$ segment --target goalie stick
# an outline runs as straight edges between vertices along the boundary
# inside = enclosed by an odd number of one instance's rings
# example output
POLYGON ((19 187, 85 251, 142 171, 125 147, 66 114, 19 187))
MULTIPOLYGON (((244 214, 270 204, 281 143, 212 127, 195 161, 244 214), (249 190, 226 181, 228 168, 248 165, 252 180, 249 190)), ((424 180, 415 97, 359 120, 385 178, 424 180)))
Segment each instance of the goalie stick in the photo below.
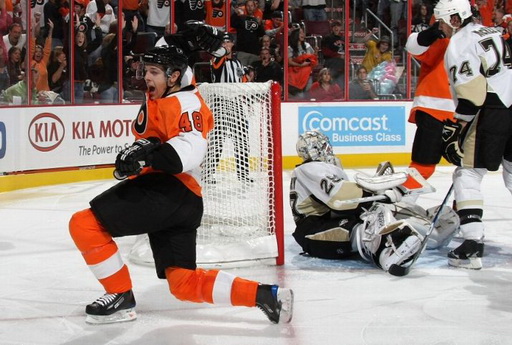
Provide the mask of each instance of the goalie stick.
POLYGON ((421 243, 420 249, 415 254, 410 262, 407 266, 401 266, 396 264, 392 264, 387 272, 394 276, 404 276, 408 274, 411 268, 423 252, 425 250, 429 236, 431 235, 436 226, 440 216, 450 197, 453 191, 454 187, 453 182, 437 211, 432 219, 430 226, 425 235, 421 243))

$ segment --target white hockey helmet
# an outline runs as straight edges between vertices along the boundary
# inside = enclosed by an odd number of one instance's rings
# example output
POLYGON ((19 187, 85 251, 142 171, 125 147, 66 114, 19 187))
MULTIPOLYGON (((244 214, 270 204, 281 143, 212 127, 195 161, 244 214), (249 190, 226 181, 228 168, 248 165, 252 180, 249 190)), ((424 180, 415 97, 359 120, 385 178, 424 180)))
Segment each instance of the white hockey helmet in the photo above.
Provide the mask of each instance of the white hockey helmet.
POLYGON ((464 22, 464 20, 472 16, 471 6, 469 0, 440 0, 436 5, 434 9, 434 15, 437 20, 442 20, 451 27, 454 28, 450 21, 452 15, 458 14, 461 19, 461 22, 464 22))
POLYGON ((311 160, 312 161, 323 161, 329 163, 334 163, 334 156, 331 144, 328 137, 319 131, 315 130, 311 131, 307 131, 300 135, 296 145, 296 149, 299 156, 305 161, 311 160))

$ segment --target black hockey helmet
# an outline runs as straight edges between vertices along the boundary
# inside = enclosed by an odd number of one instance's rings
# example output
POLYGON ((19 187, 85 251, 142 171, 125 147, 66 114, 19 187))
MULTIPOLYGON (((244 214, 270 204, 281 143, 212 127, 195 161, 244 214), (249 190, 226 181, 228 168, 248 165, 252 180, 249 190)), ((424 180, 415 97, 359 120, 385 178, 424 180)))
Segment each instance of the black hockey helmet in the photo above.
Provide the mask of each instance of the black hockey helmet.
POLYGON ((180 71, 182 76, 184 75, 186 70, 188 66, 188 59, 181 48, 177 47, 173 45, 169 46, 163 46, 155 47, 147 52, 146 51, 142 57, 143 63, 157 64, 162 66, 168 77, 175 71, 180 71))

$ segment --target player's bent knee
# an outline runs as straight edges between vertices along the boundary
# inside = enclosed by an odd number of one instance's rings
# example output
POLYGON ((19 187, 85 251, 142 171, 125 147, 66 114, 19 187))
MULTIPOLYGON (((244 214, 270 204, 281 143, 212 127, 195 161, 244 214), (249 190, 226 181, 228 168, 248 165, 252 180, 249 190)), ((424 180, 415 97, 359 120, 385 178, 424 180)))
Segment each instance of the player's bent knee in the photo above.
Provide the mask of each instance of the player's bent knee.
POLYGON ((85 252, 95 247, 99 247, 109 243, 113 238, 106 232, 103 229, 96 219, 94 215, 90 209, 86 209, 73 214, 69 222, 69 230, 71 238, 73 239, 77 247, 81 252, 85 252))
POLYGON ((193 301, 193 296, 191 295, 191 291, 190 287, 195 285, 190 283, 195 275, 195 271, 181 268, 167 268, 165 271, 171 294, 180 300, 185 301, 193 301))

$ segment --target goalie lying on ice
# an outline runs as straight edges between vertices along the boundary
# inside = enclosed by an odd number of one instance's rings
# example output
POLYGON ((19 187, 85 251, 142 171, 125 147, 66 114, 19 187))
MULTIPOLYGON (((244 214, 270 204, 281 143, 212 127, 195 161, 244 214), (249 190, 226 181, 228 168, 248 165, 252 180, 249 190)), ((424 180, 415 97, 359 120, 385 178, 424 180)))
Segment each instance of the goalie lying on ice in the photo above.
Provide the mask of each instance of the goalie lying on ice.
MULTIPOLYGON (((293 236, 305 253, 315 257, 330 259, 342 259, 358 253, 366 260, 387 272, 391 265, 407 265, 422 246, 422 241, 430 226, 438 207, 426 210, 416 204, 401 199, 405 195, 435 191, 414 169, 408 169, 406 173, 395 173, 389 162, 382 163, 373 177, 356 173, 355 182, 349 180, 339 161, 334 155, 328 137, 317 131, 309 131, 301 135, 297 143, 297 152, 304 162, 295 168, 292 173, 290 185, 290 203, 296 226, 293 236), (410 175, 418 182, 418 188, 414 190, 406 190, 402 185, 410 175)), ((445 206, 433 231, 427 239, 427 249, 435 249, 447 244, 459 226, 458 216, 451 208, 445 206)))

